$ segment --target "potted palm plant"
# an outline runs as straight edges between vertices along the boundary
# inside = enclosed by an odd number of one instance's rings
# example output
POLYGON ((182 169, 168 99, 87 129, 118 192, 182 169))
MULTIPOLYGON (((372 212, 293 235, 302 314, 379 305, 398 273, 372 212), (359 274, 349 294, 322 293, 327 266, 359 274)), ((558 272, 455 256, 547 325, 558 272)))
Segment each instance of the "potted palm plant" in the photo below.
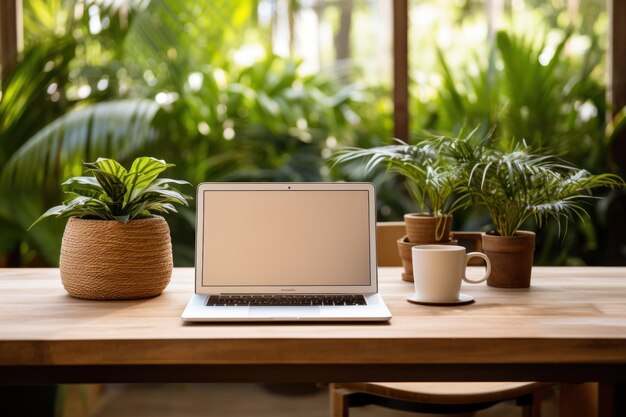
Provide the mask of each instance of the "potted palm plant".
POLYGON ((483 252, 490 258, 492 269, 487 284, 494 287, 513 288, 529 288, 535 244, 535 233, 521 229, 529 218, 534 218, 539 228, 547 218, 554 218, 561 228, 561 223, 575 217, 584 221, 588 216, 583 202, 593 197, 590 192, 594 188, 619 187, 624 186, 624 180, 613 174, 596 175, 551 156, 532 153, 526 145, 518 145, 511 151, 502 151, 486 146, 486 141, 473 141, 469 139, 448 140, 446 148, 458 161, 464 172, 464 190, 470 197, 472 203, 485 205, 492 221, 493 230, 482 235, 483 252))
POLYGON ((365 149, 357 148, 345 148, 338 151, 333 158, 335 164, 356 161, 365 161, 364 170, 369 173, 380 166, 385 166, 387 170, 402 176, 410 196, 419 208, 420 212, 405 214, 404 218, 407 235, 398 241, 398 248, 405 270, 402 279, 412 282, 411 247, 416 245, 438 243, 451 243, 450 233, 453 213, 465 206, 468 200, 465 195, 457 192, 462 184, 462 174, 454 161, 441 155, 430 140, 424 140, 411 145, 397 139, 398 144, 365 149))
POLYGON ((107 300, 116 299, 135 299, 159 295, 169 282, 173 266, 170 232, 167 222, 159 214, 177 211, 173 204, 187 205, 189 197, 174 189, 173 184, 188 185, 187 181, 157 178, 161 172, 174 165, 149 157, 138 157, 127 170, 115 160, 102 158, 84 165, 93 176, 77 176, 69 179, 62 184, 70 198, 62 204, 51 208, 35 221, 31 227, 47 217, 70 217, 63 235, 59 265, 63 285, 70 295, 78 298, 107 300))

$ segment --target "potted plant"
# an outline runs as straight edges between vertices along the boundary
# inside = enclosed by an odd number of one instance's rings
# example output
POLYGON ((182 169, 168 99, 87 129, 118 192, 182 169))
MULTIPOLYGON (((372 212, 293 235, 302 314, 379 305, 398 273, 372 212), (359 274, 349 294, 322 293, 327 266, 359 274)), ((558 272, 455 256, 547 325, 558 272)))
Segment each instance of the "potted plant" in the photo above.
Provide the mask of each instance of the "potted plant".
POLYGON ((176 212, 174 204, 186 205, 189 198, 171 185, 190 185, 186 181, 158 178, 159 174, 173 165, 150 157, 138 157, 127 170, 115 160, 102 158, 84 165, 93 176, 81 176, 70 178, 62 184, 69 197, 62 205, 52 207, 33 223, 31 228, 43 219, 50 217, 70 217, 63 235, 59 265, 63 285, 70 295, 78 298, 103 300, 144 298, 159 295, 169 282, 173 266, 171 241, 168 224, 160 214, 176 212))
POLYGON ((402 279, 412 282, 411 247, 420 244, 451 243, 450 233, 453 213, 463 207, 467 202, 466 196, 457 192, 462 184, 461 172, 452 160, 441 155, 430 140, 424 140, 411 145, 396 139, 399 144, 364 149, 358 148, 345 148, 338 151, 333 158, 335 163, 347 163, 358 160, 365 161, 365 170, 367 174, 383 164, 388 171, 394 172, 402 176, 410 196, 419 208, 420 212, 405 214, 404 218, 407 235, 398 241, 398 248, 405 270, 402 279))
POLYGON ((490 258, 492 269, 487 284, 494 287, 513 288, 529 288, 535 244, 535 232, 521 230, 528 218, 534 218, 540 228, 547 218, 554 218, 561 228, 561 222, 574 218, 585 220, 588 216, 584 206, 584 201, 593 197, 590 192, 594 188, 621 187, 625 182, 618 176, 611 174, 594 175, 585 170, 576 167, 553 156, 532 153, 526 145, 520 145, 509 151, 502 151, 486 146, 486 142, 473 142, 469 139, 448 140, 448 151, 457 159, 465 174, 464 190, 470 197, 472 203, 485 205, 492 221, 493 230, 482 235, 483 252, 490 258))

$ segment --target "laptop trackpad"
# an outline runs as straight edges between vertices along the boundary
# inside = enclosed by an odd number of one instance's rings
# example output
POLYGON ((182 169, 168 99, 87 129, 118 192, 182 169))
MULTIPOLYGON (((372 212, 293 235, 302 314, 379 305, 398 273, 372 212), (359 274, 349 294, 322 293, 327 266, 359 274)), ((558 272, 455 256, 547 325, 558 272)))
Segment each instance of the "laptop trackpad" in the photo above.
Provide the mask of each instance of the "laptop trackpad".
POLYGON ((320 311, 319 307, 313 306, 308 307, 306 306, 301 307, 299 306, 250 306, 248 312, 248 317, 314 317, 319 315, 320 311))

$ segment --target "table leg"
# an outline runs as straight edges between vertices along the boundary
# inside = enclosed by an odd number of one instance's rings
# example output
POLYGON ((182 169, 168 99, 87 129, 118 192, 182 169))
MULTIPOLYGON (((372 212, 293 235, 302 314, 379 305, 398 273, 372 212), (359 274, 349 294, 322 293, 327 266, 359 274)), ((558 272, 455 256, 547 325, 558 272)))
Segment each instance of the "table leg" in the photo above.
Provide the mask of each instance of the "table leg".
POLYGON ((598 417, 598 383, 582 383, 580 384, 564 384, 560 385, 560 417, 598 417))
POLYGON ((598 417, 619 417, 626 416, 626 383, 599 383, 599 394, 598 417))

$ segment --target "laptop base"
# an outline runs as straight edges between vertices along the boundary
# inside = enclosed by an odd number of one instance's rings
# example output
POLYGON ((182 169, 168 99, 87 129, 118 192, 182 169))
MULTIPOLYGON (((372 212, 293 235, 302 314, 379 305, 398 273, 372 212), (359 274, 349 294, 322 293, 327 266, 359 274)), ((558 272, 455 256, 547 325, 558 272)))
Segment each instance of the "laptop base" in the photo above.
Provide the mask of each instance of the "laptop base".
POLYGON ((367 305, 363 306, 258 306, 206 306, 209 295, 194 294, 190 299, 181 317, 184 321, 195 322, 244 322, 257 321, 261 322, 292 321, 327 321, 340 322, 345 321, 349 322, 360 321, 387 321, 392 317, 380 294, 365 295, 367 305))

